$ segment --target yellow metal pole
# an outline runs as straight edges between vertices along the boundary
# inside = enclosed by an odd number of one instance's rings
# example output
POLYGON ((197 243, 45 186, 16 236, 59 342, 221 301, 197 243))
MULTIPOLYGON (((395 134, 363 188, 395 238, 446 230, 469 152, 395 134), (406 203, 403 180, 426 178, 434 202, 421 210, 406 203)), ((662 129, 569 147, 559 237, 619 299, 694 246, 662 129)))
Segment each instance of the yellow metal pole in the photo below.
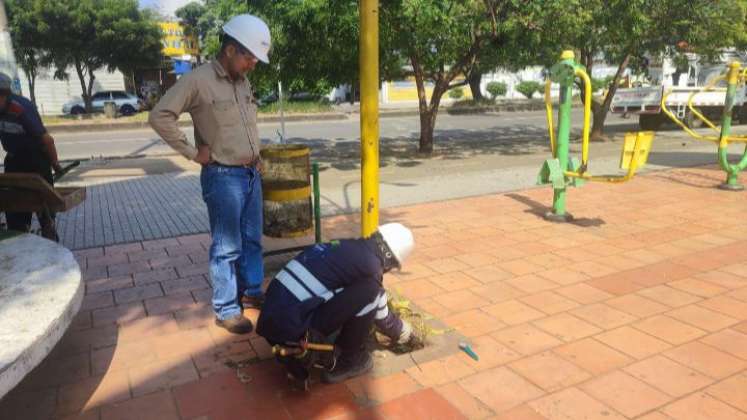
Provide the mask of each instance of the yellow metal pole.
POLYGON ((378 227, 379 205, 379 114, 378 106, 379 102, 379 41, 378 18, 378 0, 361 0, 359 8, 360 20, 360 51, 359 64, 360 68, 361 114, 360 120, 361 138, 361 231, 362 237, 367 237, 374 233, 378 227))

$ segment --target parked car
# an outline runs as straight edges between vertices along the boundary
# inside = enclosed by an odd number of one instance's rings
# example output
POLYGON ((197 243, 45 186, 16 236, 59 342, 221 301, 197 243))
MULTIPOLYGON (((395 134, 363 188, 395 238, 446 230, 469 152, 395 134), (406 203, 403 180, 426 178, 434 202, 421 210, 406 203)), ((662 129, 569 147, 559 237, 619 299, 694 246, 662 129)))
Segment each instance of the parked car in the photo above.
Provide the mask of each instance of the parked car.
MULTIPOLYGON (((114 90, 116 91, 100 91, 95 93, 92 97, 92 104, 93 112, 103 112, 105 102, 115 102, 119 114, 126 115, 132 115, 140 111, 144 108, 144 103, 136 95, 122 91, 114 90)), ((85 113, 85 105, 83 100, 79 99, 64 104, 62 110, 63 114, 67 114, 76 115, 85 113)))

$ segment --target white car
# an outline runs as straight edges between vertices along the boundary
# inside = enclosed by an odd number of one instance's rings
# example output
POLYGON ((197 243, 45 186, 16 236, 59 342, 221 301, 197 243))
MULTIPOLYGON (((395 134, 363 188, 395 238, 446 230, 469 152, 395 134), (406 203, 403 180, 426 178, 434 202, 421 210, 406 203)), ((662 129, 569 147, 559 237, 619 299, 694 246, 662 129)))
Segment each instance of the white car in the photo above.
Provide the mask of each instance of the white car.
MULTIPOLYGON (((95 93, 92 97, 92 104, 93 112, 103 112, 105 102, 115 102, 119 114, 126 115, 132 115, 140 111, 145 107, 143 103, 136 95, 121 91, 101 91, 95 93)), ((63 105, 62 112, 66 114, 76 115, 85 113, 85 105, 83 99, 71 101, 63 105)))

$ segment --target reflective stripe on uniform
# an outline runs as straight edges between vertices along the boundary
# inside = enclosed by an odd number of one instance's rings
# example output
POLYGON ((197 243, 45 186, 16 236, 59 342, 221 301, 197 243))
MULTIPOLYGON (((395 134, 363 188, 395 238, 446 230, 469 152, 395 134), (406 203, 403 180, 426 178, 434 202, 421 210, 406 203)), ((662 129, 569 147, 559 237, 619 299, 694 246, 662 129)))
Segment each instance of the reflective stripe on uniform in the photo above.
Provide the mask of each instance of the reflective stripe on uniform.
POLYGON ((374 310, 378 309, 381 302, 386 303, 386 294, 381 294, 376 297, 374 301, 367 305, 360 311, 356 315, 356 317, 361 317, 366 315, 374 310))
POLYGON ((295 260, 291 260, 284 269, 289 271, 300 281, 311 290, 313 294, 322 298, 326 301, 330 300, 335 295, 330 291, 310 272, 302 264, 295 260))
POLYGON ((301 264, 297 260, 292 260, 276 275, 276 279, 282 283, 300 302, 315 296, 322 298, 325 302, 330 300, 336 294, 343 290, 341 287, 333 292, 329 290, 312 274, 301 264))
POLYGON ((384 319, 388 316, 389 313, 388 308, 387 306, 384 306, 384 308, 378 310, 375 316, 375 319, 379 320, 384 319))
POLYGON ((378 320, 385 319, 389 314, 387 302, 387 297, 386 292, 382 292, 379 296, 377 310, 375 317, 378 320))
POLYGON ((274 277, 300 301, 304 301, 311 298, 312 296, 299 282, 299 281, 286 271, 282 270, 274 277))
POLYGON ((20 124, 6 121, 2 121, 0 124, 0 132, 10 134, 25 134, 25 128, 20 124))

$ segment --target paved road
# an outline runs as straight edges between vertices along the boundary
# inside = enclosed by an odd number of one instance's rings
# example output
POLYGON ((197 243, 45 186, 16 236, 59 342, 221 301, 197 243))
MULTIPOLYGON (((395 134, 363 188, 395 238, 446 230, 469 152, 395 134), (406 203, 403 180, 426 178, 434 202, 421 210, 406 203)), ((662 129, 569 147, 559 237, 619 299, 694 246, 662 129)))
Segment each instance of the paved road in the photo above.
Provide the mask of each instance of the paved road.
MULTIPOLYGON (((55 135, 59 154, 64 159, 82 159, 94 157, 152 156, 172 153, 171 149, 150 129, 107 131, 83 133, 59 133, 55 135)), ((454 116, 443 112, 438 116, 436 136, 449 136, 458 131, 504 132, 510 128, 530 127, 545 130, 545 114, 541 112, 510 112, 487 115, 464 115, 454 116)), ((353 114, 349 120, 286 122, 286 136, 289 141, 298 141, 317 142, 321 141, 342 142, 359 141, 359 123, 358 114, 353 114)), ((415 116, 381 118, 380 128, 382 139, 418 138, 419 133, 419 118, 415 116)), ((260 134, 264 142, 277 141, 280 124, 276 123, 259 124, 260 134)), ((614 127, 625 125, 629 129, 634 129, 635 119, 624 120, 616 116, 609 116, 608 125, 614 127)), ((192 142, 193 132, 191 127, 183 128, 192 142)), ((574 111, 579 122, 582 116, 579 110, 574 111)))

